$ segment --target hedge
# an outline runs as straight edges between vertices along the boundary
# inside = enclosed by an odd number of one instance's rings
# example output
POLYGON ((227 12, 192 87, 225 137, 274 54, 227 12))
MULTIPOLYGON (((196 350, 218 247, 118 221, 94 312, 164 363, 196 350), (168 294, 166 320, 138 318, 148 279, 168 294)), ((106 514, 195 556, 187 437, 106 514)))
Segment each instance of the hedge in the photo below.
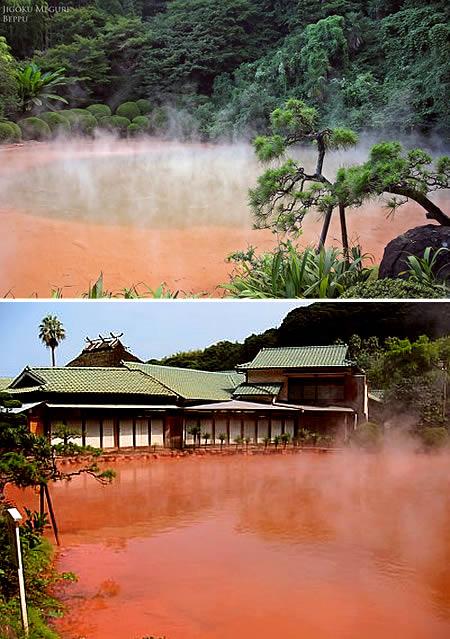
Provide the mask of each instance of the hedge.
POLYGON ((127 127, 127 135, 130 137, 135 137, 139 135, 142 131, 140 127, 136 124, 132 123, 127 127))
POLYGON ((136 104, 139 110, 141 115, 145 115, 151 112, 152 108, 152 107, 149 101, 145 99, 140 99, 136 101, 136 104))
POLYGON ((137 126, 140 131, 147 131, 150 127, 150 123, 149 118, 148 118, 144 116, 138 116, 134 118, 133 117, 132 124, 137 126))
POLYGON ((108 130, 115 133, 126 134, 127 130, 131 123, 129 119, 116 115, 112 116, 100 118, 99 124, 101 128, 108 130))
POLYGON ((48 139, 51 135, 51 131, 47 123, 43 120, 37 117, 32 116, 24 119, 18 122, 19 127, 21 128, 22 134, 23 139, 28 140, 43 140, 48 139))
POLYGON ((111 110, 109 106, 105 104, 94 104, 89 106, 88 106, 86 110, 90 112, 97 120, 103 117, 111 116, 112 114, 111 110))
POLYGON ((43 112, 39 117, 47 123, 53 134, 68 134, 71 130, 71 126, 68 118, 62 114, 55 112, 43 112))
POLYGON ((404 299, 425 298, 441 298, 446 296, 442 287, 434 287, 403 279, 391 279, 385 278, 358 284, 347 289, 341 296, 343 298, 400 298, 404 299))
POLYGON ((92 135, 98 123, 96 118, 88 111, 84 109, 70 109, 61 113, 70 121, 72 132, 84 135, 92 135))
POLYGON ((124 117, 130 120, 130 121, 142 114, 136 102, 129 101, 121 104, 116 110, 116 116, 124 117))
POLYGON ((7 122, 0 122, 0 143, 5 143, 14 142, 21 139, 21 132, 20 128, 15 123, 7 122), (18 133, 16 132, 18 128, 18 133))

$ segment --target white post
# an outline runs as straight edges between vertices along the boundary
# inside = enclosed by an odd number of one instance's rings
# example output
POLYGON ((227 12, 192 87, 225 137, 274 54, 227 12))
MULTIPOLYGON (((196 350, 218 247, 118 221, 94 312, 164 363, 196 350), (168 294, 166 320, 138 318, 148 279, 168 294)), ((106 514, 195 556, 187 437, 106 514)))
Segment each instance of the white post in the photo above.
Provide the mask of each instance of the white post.
POLYGON ((25 637, 29 637, 29 629, 25 591, 25 586, 23 569, 22 556, 20 537, 19 523, 22 519, 20 512, 15 508, 11 508, 7 510, 14 523, 15 533, 15 541, 17 557, 18 578, 19 586, 20 602, 22 622, 25 637))

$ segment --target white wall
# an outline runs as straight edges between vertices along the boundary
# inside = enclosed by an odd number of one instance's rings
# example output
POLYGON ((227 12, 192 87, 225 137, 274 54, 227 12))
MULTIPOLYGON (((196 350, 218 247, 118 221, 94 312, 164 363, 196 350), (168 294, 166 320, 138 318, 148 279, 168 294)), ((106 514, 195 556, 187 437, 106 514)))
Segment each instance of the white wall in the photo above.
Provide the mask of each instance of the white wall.
POLYGON ((132 419, 126 418, 121 418, 119 421, 119 447, 133 447, 133 426, 132 419))
POLYGON ((149 446, 148 427, 148 418, 136 418, 136 447, 144 446, 149 446))
POLYGON ((164 422, 163 418, 159 417, 151 417, 151 445, 163 446, 164 442, 164 437, 163 432, 164 426, 164 422))

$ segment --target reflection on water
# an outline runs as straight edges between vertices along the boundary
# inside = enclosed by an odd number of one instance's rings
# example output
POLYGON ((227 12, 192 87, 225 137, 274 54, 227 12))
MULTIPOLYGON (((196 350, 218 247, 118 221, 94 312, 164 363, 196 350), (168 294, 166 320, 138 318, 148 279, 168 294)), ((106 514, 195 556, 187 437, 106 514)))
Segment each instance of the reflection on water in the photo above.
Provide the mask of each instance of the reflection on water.
POLYGON ((450 458, 399 454, 380 456, 318 456, 305 454, 293 456, 187 459, 153 462, 122 462, 114 485, 105 488, 86 478, 52 488, 60 522, 64 547, 58 567, 77 572, 80 581, 66 592, 69 613, 57 626, 66 639, 85 637, 92 639, 141 639, 148 634, 164 635, 169 639, 215 638, 352 639, 443 639, 450 636, 450 458))

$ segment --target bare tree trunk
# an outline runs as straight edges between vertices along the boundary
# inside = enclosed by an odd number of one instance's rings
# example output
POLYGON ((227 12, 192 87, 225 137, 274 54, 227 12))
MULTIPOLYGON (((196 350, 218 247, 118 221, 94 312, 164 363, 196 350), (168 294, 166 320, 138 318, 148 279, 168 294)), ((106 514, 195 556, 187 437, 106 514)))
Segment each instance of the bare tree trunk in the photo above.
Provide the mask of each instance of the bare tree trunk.
POLYGON ((327 210, 325 214, 323 225, 321 233, 317 250, 320 251, 324 247, 328 233, 333 209, 330 205, 327 210))
POLYGON ((344 258, 348 265, 350 259, 349 245, 348 236, 346 218, 345 207, 343 204, 339 204, 339 211, 341 230, 342 244, 343 246, 344 258))
POLYGON ((52 361, 52 367, 54 367, 56 366, 55 353, 55 347, 53 346, 51 347, 52 361))

